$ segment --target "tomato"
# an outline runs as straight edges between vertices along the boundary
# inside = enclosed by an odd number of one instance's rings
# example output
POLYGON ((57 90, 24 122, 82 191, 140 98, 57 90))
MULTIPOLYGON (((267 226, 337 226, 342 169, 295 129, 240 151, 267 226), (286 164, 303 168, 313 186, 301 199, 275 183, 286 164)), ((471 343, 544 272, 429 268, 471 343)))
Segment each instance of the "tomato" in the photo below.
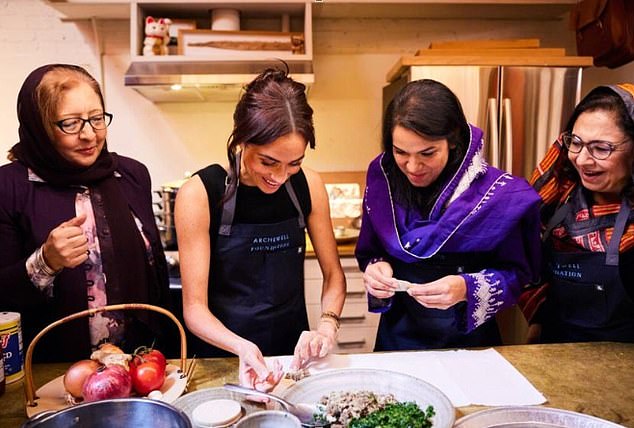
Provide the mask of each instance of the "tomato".
POLYGON ((167 362, 165 356, 159 351, 155 349, 152 349, 147 352, 142 354, 141 354, 146 361, 153 361, 159 364, 159 366, 165 369, 167 365, 167 362))
POLYGON ((166 358, 158 349, 148 348, 143 346, 136 349, 134 353, 135 356, 142 356, 144 360, 149 361, 153 361, 158 363, 160 367, 166 368, 167 363, 166 358))
POLYGON ((132 381, 132 386, 137 393, 144 396, 150 393, 151 391, 160 389, 165 379, 165 367, 158 362, 147 359, 142 355, 136 355, 130 363, 130 374, 132 381))

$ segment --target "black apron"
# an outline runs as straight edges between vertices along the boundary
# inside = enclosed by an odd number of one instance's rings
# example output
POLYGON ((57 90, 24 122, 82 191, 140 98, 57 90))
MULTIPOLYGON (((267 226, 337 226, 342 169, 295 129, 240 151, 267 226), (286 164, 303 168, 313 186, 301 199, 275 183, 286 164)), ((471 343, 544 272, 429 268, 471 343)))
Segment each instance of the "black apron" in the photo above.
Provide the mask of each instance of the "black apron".
MULTIPOLYGON (((209 296, 209 305, 212 312, 226 327, 238 335, 255 343, 265 356, 278 355, 291 355, 302 331, 309 329, 304 294, 305 220, 297 198, 289 179, 285 184, 285 188, 298 213, 297 217, 273 224, 233 224, 241 157, 237 155, 234 178, 228 176, 222 215, 216 247, 211 257, 209 296)), ((230 354, 215 348, 210 356, 225 356, 230 354)))
POLYGON ((565 204, 556 211, 546 228, 544 238, 547 264, 546 271, 549 276, 550 287, 544 306, 545 316, 542 327, 542 342, 553 342, 611 341, 634 342, 634 304, 628 295, 622 282, 619 270, 619 244, 626 228, 630 210, 629 203, 624 199, 616 219, 613 232, 606 252, 595 252, 587 251, 570 253, 555 250, 549 238, 552 230, 569 216, 573 214, 569 204, 565 204))
MULTIPOLYGON (((458 325, 458 320, 464 320, 467 302, 461 302, 445 310, 424 307, 405 292, 397 292, 392 299, 392 307, 381 315, 374 351, 456 348, 480 346, 493 346, 501 344, 501 340, 496 322, 494 317, 469 333, 465 334, 466 325, 458 325)), ((482 270, 486 262, 490 263, 491 255, 471 253, 467 254, 450 254, 436 255, 429 259, 415 263, 406 263, 395 260, 390 260, 395 278, 402 279, 415 283, 427 283, 449 275, 454 275, 466 272, 476 272, 482 270)))

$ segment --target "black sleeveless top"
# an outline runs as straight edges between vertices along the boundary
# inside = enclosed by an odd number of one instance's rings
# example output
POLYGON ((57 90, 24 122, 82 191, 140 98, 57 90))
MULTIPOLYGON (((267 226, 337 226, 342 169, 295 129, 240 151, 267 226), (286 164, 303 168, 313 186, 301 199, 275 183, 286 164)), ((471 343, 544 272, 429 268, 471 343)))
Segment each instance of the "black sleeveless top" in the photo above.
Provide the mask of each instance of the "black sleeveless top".
MULTIPOLYGON (((236 208, 234 222, 244 224, 270 224, 296 217, 297 212, 283 185, 274 194, 267 194, 261 191, 257 187, 240 184, 237 191, 236 208)), ((225 180, 227 176, 227 172, 221 165, 213 164, 195 173, 201 178, 206 189, 211 213, 210 220, 210 229, 211 245, 214 249, 219 229, 222 210, 222 199, 225 189, 225 180)), ((312 208, 308 184, 304 173, 301 169, 298 173, 291 176, 290 181, 299 201, 300 207, 306 219, 310 213, 312 208)))

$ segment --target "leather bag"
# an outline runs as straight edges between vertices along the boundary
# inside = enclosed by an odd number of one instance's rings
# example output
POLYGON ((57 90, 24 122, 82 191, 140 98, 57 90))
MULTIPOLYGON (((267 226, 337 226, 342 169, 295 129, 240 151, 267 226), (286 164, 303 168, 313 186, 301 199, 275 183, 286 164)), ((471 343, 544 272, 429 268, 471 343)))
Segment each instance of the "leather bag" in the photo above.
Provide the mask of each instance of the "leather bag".
POLYGON ((571 24, 576 33, 576 41, 578 54, 582 56, 592 56, 594 60, 594 65, 615 68, 634 60, 634 0, 581 0, 574 5, 571 12, 571 24))

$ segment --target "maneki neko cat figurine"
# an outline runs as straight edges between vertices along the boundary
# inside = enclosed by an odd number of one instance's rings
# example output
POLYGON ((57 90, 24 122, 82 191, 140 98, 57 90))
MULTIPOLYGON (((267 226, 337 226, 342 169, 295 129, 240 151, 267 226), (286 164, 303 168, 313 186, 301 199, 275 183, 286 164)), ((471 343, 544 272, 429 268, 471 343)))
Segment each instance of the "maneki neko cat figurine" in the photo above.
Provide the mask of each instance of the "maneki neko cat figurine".
POLYGON ((145 35, 143 51, 143 55, 147 56, 160 55, 168 55, 168 50, 167 46, 170 40, 169 31, 169 25, 171 24, 171 20, 167 18, 160 18, 156 19, 151 16, 146 17, 145 30, 145 35))

